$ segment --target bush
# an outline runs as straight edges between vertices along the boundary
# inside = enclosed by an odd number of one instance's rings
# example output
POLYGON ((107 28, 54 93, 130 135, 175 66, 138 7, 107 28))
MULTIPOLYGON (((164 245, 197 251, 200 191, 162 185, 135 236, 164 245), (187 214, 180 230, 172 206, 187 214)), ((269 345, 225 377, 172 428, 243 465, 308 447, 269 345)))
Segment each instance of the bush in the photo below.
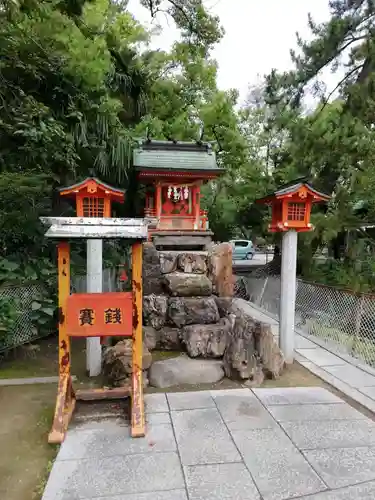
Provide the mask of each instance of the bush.
POLYGON ((19 313, 18 314, 17 300, 6 297, 0 297, 0 346, 8 336, 14 326, 19 313))

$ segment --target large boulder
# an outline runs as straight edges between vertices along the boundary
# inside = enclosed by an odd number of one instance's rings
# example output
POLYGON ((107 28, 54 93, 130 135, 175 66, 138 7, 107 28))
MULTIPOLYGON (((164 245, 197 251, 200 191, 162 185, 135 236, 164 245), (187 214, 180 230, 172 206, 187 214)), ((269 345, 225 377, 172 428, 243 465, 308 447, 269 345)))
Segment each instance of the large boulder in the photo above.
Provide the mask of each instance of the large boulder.
POLYGON ((219 358, 223 356, 227 344, 227 340, 231 330, 231 325, 229 319, 223 317, 218 324, 194 325, 185 326, 182 330, 182 339, 186 347, 189 356, 194 357, 202 356, 203 357, 219 358))
POLYGON ((158 333, 159 333, 157 348, 161 350, 166 350, 177 351, 181 350, 181 329, 168 326, 164 326, 158 333))
MULTIPOLYGON (((127 339, 119 342, 114 346, 106 348, 103 355, 103 373, 108 384, 115 387, 125 385, 128 383, 133 370, 132 361, 132 339, 127 339)), ((143 347, 142 367, 144 371, 150 368, 152 361, 152 356, 144 342, 143 347)))
POLYGON ((151 367, 149 373, 149 381, 151 386, 159 388, 166 388, 174 386, 185 385, 209 384, 218 382, 224 377, 224 373, 221 361, 215 360, 191 359, 186 356, 182 355, 177 357, 154 362, 151 367))
POLYGON ((255 346, 260 358, 265 374, 268 378, 277 378, 281 375, 285 365, 285 360, 283 354, 278 345, 272 332, 271 325, 258 322, 255 332, 255 346))
POLYGON ((161 273, 159 256, 157 251, 153 244, 149 242, 143 243, 143 295, 149 295, 154 294, 159 295, 163 293, 162 273, 161 273))
POLYGON ((228 345, 224 357, 224 369, 227 377, 234 379, 240 380, 252 378, 255 374, 258 358, 255 346, 255 339, 254 337, 257 326, 256 321, 242 310, 232 305, 232 312, 231 319, 233 324, 232 333, 228 340, 228 345))
POLYGON ((222 297, 229 297, 233 296, 234 285, 234 281, 232 269, 232 246, 228 243, 221 243, 212 248, 209 258, 209 274, 213 284, 215 294, 222 297))
POLYGON ((245 338, 230 337, 227 347, 224 354, 223 363, 226 376, 234 380, 245 380, 253 377, 256 372, 257 364, 258 362, 256 353, 254 349, 254 340, 252 339, 251 334, 245 338))
POLYGON ((165 325, 160 330, 156 330, 156 329, 150 326, 143 326, 143 341, 149 351, 155 350, 156 349, 160 350, 173 351, 181 351, 181 330, 178 328, 165 325))
POLYGON ((227 377, 234 379, 255 379, 260 365, 267 376, 277 377, 281 374, 284 364, 284 359, 272 333, 271 326, 256 319, 252 315, 252 310, 248 303, 241 299, 235 299, 232 304, 230 317, 233 324, 232 332, 228 339, 228 343, 223 360, 225 373, 227 377))
POLYGON ((167 312, 168 299, 166 296, 160 295, 150 294, 152 295, 144 295, 143 300, 143 314, 144 324, 147 326, 151 326, 156 329, 161 329, 165 325, 167 312))
POLYGON ((143 341, 149 351, 151 351, 157 348, 159 343, 160 333, 160 331, 155 329, 151 326, 143 326, 143 341))
POLYGON ((186 325, 197 324, 206 324, 217 323, 220 318, 217 306, 214 297, 182 297, 170 298, 168 302, 168 311, 167 315, 170 323, 180 328, 186 325))
POLYGON ((221 297, 215 296, 215 301, 221 318, 226 317, 230 314, 231 310, 232 302, 233 301, 232 297, 221 297))
POLYGON ((174 251, 159 251, 160 267, 161 272, 162 274, 166 274, 174 272, 177 268, 177 263, 178 253, 174 251))
POLYGON ((212 294, 212 283, 207 276, 202 274, 186 273, 177 272, 164 275, 164 282, 169 294, 173 296, 189 297, 200 296, 208 296, 212 294))
POLYGON ((178 255, 177 265, 178 269, 185 273, 190 273, 205 274, 207 271, 207 252, 185 252, 178 255))

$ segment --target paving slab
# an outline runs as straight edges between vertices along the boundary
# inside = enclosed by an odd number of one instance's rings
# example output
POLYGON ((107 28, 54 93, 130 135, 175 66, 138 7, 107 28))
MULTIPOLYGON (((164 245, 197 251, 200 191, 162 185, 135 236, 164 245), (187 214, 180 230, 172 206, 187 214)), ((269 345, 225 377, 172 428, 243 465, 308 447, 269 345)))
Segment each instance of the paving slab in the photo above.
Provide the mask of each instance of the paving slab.
POLYGON ((304 453, 310 463, 319 475, 330 488, 337 488, 352 485, 371 480, 375 480, 375 447, 356 447, 352 448, 342 448, 319 450, 313 450, 305 451, 304 453))
POLYGON ((164 393, 156 393, 152 394, 148 394, 144 396, 146 414, 148 413, 169 412, 169 409, 167 401, 166 394, 164 393))
POLYGON ((365 420, 367 417, 363 414, 347 404, 327 403, 326 404, 306 405, 283 405, 267 406, 268 410, 274 419, 279 422, 298 421, 312 421, 316 420, 320 421, 325 420, 365 420))
POLYGON ((240 430, 273 427, 277 425, 275 421, 270 414, 260 402, 256 396, 248 389, 240 389, 238 390, 212 391, 213 397, 220 414, 229 430, 240 430))
POLYGON ((316 347, 315 349, 311 349, 297 348, 296 351, 299 354, 303 356, 308 360, 315 363, 318 366, 329 366, 342 365, 347 366, 345 365, 351 366, 342 359, 326 350, 320 347, 316 347))
POLYGON ((296 334, 295 337, 295 349, 316 349, 317 347, 317 345, 313 342, 308 339, 305 338, 300 335, 296 334))
MULTIPOLYGON (((374 413, 375 413, 375 400, 368 396, 351 386, 347 383, 336 377, 324 369, 315 365, 314 363, 305 361, 307 362, 301 362, 300 364, 305 367, 314 374, 329 384, 333 387, 361 405, 374 413)), ((361 388, 361 391, 371 389, 367 387, 368 388, 361 388)))
POLYGON ((375 399, 375 387, 361 387, 360 386, 359 391, 372 399, 375 399))
POLYGON ((305 495, 325 490, 326 486, 299 451, 280 428, 273 429, 261 429, 241 431, 232 431, 233 438, 264 500, 282 500, 292 497, 305 495))
POLYGON ((358 368, 348 364, 345 366, 329 366, 323 367, 327 372, 331 374, 355 388, 367 387, 371 386, 375 386, 375 378, 373 375, 369 374, 358 368))
POLYGON ((123 418, 81 421, 72 424, 58 454, 42 500, 288 500, 295 498, 310 500, 369 500, 375 498, 375 423, 333 394, 321 387, 304 388, 242 389, 171 394, 152 394, 146 396, 146 411, 147 433, 145 438, 130 439, 130 428, 123 418))
POLYGON ((156 413, 146 414, 145 418, 146 422, 146 424, 151 425, 167 424, 171 423, 170 413, 165 413, 159 412, 161 413, 156 413))
POLYGON ((185 476, 190 500, 210 500, 214 499, 227 500, 260 500, 260 495, 248 470, 243 463, 228 463, 222 464, 190 466, 184 467, 185 476))
POLYGON ((113 422, 112 425, 107 425, 103 428, 93 428, 86 430, 81 428, 76 432, 69 432, 58 454, 57 461, 101 457, 106 457, 120 455, 130 455, 134 454, 176 451, 177 448, 171 423, 152 425, 148 425, 146 436, 135 439, 130 436, 130 427, 113 422))
POLYGON ((101 459, 93 458, 82 460, 60 460, 56 461, 51 472, 44 495, 42 500, 79 500, 106 495, 111 496, 123 494, 133 494, 185 488, 183 475, 177 453, 170 452, 168 453, 161 453, 106 457, 101 459))
POLYGON ((286 387, 288 388, 256 389, 252 390, 265 406, 274 405, 299 404, 338 403, 344 403, 341 399, 324 388, 320 387, 312 387, 306 388, 302 387, 292 388, 286 387))
MULTIPOLYGON (((342 351, 343 346, 338 346, 335 342, 322 339, 315 335, 308 334, 305 332, 295 331, 295 359, 307 369, 327 382, 347 396, 371 411, 375 413, 375 369, 362 361, 342 351), (309 353, 306 349, 313 350, 311 343, 317 348, 322 348, 324 355, 321 350, 314 353, 309 353), (308 344, 304 341, 312 342, 308 344)), ((263 321, 272 323, 277 334, 279 326, 278 322, 263 310, 254 304, 249 303, 248 308, 254 316, 263 315, 263 321)))
POLYGON ((300 500, 373 500, 375 497, 375 481, 371 481, 373 482, 364 483, 346 488, 342 489, 338 489, 333 491, 329 491, 318 494, 305 497, 300 497, 300 500))
POLYGON ((168 402, 171 410, 199 409, 206 408, 215 408, 215 404, 213 399, 209 391, 198 391, 196 392, 174 393, 167 394, 168 402))
MULTIPOLYGON (((60 377, 56 376, 52 376, 48 377, 41 377, 19 378, 8 378, 0 379, 0 386, 13 386, 24 385, 45 384, 58 383, 60 377)), ((72 380, 75 381, 76 377, 72 375, 72 380)))
POLYGON ((280 424, 296 446, 301 450, 312 449, 318 449, 340 447, 344 447, 375 446, 375 422, 368 419, 352 421, 345 420, 323 421, 293 422, 281 422, 280 424))
POLYGON ((185 490, 170 490, 172 491, 167 491, 146 493, 126 495, 115 496, 107 497, 109 496, 103 497, 96 497, 89 500, 188 500, 185 490))
POLYGON ((203 409, 179 411, 172 411, 171 415, 181 459, 183 465, 190 465, 207 464, 231 462, 240 462, 241 458, 221 417, 217 409, 203 409))

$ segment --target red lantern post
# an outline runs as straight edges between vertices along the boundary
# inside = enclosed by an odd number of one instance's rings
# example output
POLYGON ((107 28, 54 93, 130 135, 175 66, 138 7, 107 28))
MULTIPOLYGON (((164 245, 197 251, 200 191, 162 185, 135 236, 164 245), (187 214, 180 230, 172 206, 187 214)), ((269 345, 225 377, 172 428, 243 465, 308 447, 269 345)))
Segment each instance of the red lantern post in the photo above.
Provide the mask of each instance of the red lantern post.
POLYGON ((294 359, 294 339, 296 284, 297 238, 298 232, 304 232, 313 230, 313 226, 310 221, 311 210, 313 203, 327 202, 330 197, 313 189, 308 183, 296 181, 283 186, 273 193, 257 201, 257 203, 271 205, 272 215, 269 232, 282 232, 282 251, 281 274, 279 339, 280 347, 284 354, 286 363, 291 364, 294 359))

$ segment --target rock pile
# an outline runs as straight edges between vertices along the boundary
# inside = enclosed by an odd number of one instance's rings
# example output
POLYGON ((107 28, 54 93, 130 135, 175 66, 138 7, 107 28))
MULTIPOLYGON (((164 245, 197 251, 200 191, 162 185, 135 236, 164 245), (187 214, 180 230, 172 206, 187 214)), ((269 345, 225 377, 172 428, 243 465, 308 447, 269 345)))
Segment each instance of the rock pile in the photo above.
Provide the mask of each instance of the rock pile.
MULTIPOLYGON (((270 327, 253 319, 246 302, 239 299, 233 299, 232 257, 230 244, 215 245, 210 251, 157 251, 151 243, 145 243, 144 248, 143 271, 144 370, 149 370, 150 383, 157 387, 168 387, 172 385, 216 382, 224 376, 240 380, 260 380, 259 373, 278 377, 284 364, 283 356, 274 340, 270 327), (150 351, 155 350, 184 351, 188 353, 177 357, 152 363, 150 351)), ((131 373, 131 350, 126 339, 107 349, 104 358, 104 372, 112 386, 127 382, 131 373)))

